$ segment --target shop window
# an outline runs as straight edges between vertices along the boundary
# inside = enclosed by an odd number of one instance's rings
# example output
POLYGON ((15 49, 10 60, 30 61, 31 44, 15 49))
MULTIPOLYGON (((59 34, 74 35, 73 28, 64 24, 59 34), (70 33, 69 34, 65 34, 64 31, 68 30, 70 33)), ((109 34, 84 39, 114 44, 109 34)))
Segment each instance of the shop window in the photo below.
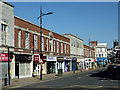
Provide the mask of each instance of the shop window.
POLYGON ((25 74, 25 63, 20 63, 20 76, 24 76, 25 74))

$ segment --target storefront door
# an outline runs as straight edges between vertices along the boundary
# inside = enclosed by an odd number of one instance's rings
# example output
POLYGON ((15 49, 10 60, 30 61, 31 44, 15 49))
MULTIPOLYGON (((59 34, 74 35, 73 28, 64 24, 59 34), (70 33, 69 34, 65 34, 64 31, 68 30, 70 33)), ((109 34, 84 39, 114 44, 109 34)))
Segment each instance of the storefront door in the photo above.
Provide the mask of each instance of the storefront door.
POLYGON ((16 78, 20 79, 19 78, 19 63, 15 63, 15 74, 16 78))
POLYGON ((53 61, 49 61, 48 63, 47 61, 47 74, 54 73, 55 73, 56 67, 55 69, 56 64, 57 63, 53 61))

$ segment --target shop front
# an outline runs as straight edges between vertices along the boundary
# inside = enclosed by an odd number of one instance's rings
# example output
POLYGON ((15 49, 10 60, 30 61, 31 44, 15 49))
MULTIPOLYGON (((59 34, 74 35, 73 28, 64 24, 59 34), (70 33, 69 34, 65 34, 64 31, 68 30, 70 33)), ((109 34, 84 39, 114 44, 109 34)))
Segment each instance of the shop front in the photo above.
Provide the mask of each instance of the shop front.
POLYGON ((77 60, 77 70, 83 69, 82 68, 82 63, 80 57, 78 57, 77 60))
POLYGON ((94 63, 92 58, 85 58, 85 66, 86 70, 93 68, 93 64, 94 66, 93 62, 94 63))
MULTIPOLYGON (((40 57, 39 59, 39 54, 35 54, 37 55, 34 55, 33 68, 33 74, 36 75, 40 75, 41 68, 41 64, 39 62, 40 57)), ((44 63, 42 65, 42 74, 46 74, 45 70, 46 68, 46 64, 45 59, 46 61, 46 56, 43 56, 44 63)))
MULTIPOLYGON (((0 73, 1 71, 0 75, 0 79, 5 78, 9 77, 8 76, 8 54, 6 53, 0 53, 0 73)), ((10 59, 10 67, 11 65, 11 63, 12 59, 10 59)), ((11 69, 11 67, 9 68, 11 69)), ((10 74, 11 74, 11 73, 10 72, 10 74)))
POLYGON ((15 57, 15 78, 19 78, 32 77, 32 55, 18 54, 16 54, 15 57))
POLYGON ((77 69, 77 58, 75 57, 73 57, 72 62, 72 71, 76 71, 77 69))
POLYGON ((98 64, 98 65, 102 66, 107 65, 107 58, 97 58, 98 64))
POLYGON ((72 58, 68 57, 65 57, 64 60, 64 72, 71 71, 72 65, 72 58))
POLYGON ((62 70, 63 73, 64 71, 64 58, 62 57, 57 57, 57 66, 56 73, 58 73, 58 70, 62 70))
POLYGON ((47 74, 56 73, 56 69, 57 67, 56 63, 57 61, 57 57, 47 56, 47 74))

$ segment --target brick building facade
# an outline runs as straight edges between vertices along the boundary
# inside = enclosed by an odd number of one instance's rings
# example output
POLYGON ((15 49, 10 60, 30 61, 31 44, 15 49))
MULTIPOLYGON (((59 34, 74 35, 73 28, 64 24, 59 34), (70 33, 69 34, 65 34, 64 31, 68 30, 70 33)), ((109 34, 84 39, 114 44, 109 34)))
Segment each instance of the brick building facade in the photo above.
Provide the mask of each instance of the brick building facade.
POLYGON ((45 62, 46 61, 43 65, 42 69, 43 69, 42 73, 45 74, 53 73, 57 73, 58 68, 63 68, 64 70, 64 65, 63 61, 65 56, 70 56, 70 42, 69 38, 67 38, 63 36, 52 31, 48 30, 44 28, 42 28, 42 46, 39 46, 41 45, 40 36, 40 28, 39 26, 34 24, 19 17, 15 16, 14 19, 14 36, 15 52, 14 50, 15 57, 14 62, 15 60, 14 66, 15 64, 14 73, 16 74, 13 74, 15 78, 15 76, 19 78, 25 77, 29 77, 33 75, 32 74, 34 71, 35 75, 40 75, 40 67, 39 60, 40 48, 42 47, 42 51, 44 58, 45 62), (58 61, 59 57, 63 59, 60 61, 58 61))
POLYGON ((95 49, 90 47, 86 45, 84 45, 84 58, 89 58, 90 57, 94 59, 95 57, 95 49))

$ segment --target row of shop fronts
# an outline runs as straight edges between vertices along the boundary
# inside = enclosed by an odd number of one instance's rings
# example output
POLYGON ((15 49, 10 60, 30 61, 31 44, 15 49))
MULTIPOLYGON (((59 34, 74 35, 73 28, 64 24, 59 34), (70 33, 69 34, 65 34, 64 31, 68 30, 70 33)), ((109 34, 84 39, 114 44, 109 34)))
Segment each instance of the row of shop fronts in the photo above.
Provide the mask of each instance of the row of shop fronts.
MULTIPOLYGON (((13 59, 10 59, 10 74, 11 78, 19 78, 32 77, 33 73, 35 75, 40 75, 41 65, 40 67, 39 58, 40 60, 39 55, 40 54, 36 55, 20 54, 14 54, 13 57, 13 59)), ((65 72, 74 70, 78 69, 76 68, 77 66, 77 58, 64 57, 48 56, 44 56, 44 63, 42 65, 42 74, 47 74, 56 73, 56 74, 58 73, 58 69, 62 69, 63 72, 65 72)), ((9 75, 8 74, 8 54, 6 53, 1 53, 0 56, 0 64, 5 64, 3 68, 4 69, 0 71, 3 72, 1 76, 9 75)))
MULTIPOLYGON (((48 56, 44 56, 44 63, 42 65, 42 74, 49 74, 56 73, 56 74, 58 73, 58 69, 62 69, 62 72, 75 71, 75 70, 84 69, 89 68, 87 67, 92 68, 93 66, 91 65, 95 62, 97 62, 92 59, 91 57, 91 59, 87 58, 82 59, 74 57, 62 57, 52 56, 46 55, 48 56)), ((33 73, 35 75, 40 75, 41 66, 40 65, 39 61, 40 57, 39 59, 39 54, 34 55, 20 54, 15 54, 13 57, 13 59, 10 59, 10 70, 11 70, 10 72, 11 78, 19 78, 32 77, 33 73)), ((8 65, 8 55, 4 53, 2 57, 1 55, 0 62, 1 60, 0 64, 1 63, 7 64, 3 66, 6 66, 8 65)), ((2 71, 6 71, 5 73, 7 74, 7 68, 7 66, 5 70, 2 71)))
MULTIPOLYGON (((43 74, 47 74, 56 73, 57 74, 58 73, 58 69, 62 69, 63 72, 72 71, 78 69, 76 68, 77 66, 77 58, 73 57, 75 58, 67 57, 62 57, 50 56, 46 56, 45 60, 45 64, 44 62, 42 69, 43 71, 42 72, 43 74)), ((33 69, 34 75, 40 75, 40 69, 41 69, 40 65, 38 61, 39 61, 39 60, 38 56, 39 58, 39 55, 34 55, 34 66, 33 64, 34 71, 33 69), (38 58, 38 59, 37 61, 36 58, 38 58)))

